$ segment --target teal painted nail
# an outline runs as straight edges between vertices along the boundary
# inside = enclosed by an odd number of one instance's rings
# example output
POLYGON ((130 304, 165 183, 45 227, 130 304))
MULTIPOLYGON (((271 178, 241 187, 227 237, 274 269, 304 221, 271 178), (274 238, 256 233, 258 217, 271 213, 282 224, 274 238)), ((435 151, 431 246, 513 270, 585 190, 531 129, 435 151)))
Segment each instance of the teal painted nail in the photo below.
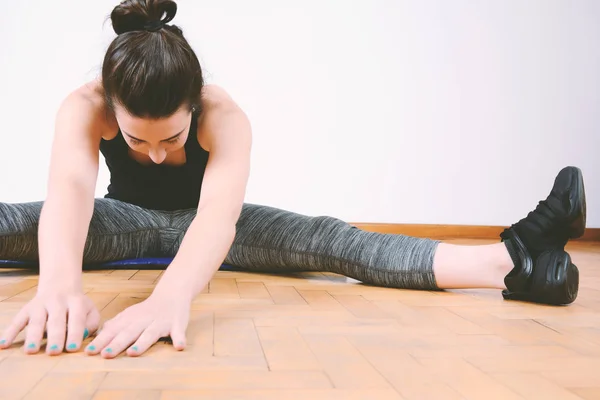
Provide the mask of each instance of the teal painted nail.
POLYGON ((74 343, 72 343, 68 345, 68 349, 71 350, 72 350, 76 349, 77 345, 74 343))
POLYGON ((137 352, 138 351, 138 347, 137 346, 133 346, 132 349, 133 351, 137 352))
POLYGON ((111 348, 107 348, 105 351, 108 353, 111 353, 112 351, 112 349, 111 348))
POLYGON ((87 328, 85 328, 84 331, 84 339, 85 339, 89 336, 89 332, 87 328))
POLYGON ((36 347, 35 343, 30 343, 28 346, 29 349, 34 349, 36 347))
POLYGON ((54 344, 56 345, 52 345, 50 348, 50 350, 54 350, 52 351, 58 350, 58 345, 54 344))
POLYGON ((92 345, 87 348, 91 351, 95 351, 96 347, 93 345, 92 345))
POLYGON ((0 345, 2 345, 6 343, 6 340, 2 339, 4 340, 0 340, 0 345))

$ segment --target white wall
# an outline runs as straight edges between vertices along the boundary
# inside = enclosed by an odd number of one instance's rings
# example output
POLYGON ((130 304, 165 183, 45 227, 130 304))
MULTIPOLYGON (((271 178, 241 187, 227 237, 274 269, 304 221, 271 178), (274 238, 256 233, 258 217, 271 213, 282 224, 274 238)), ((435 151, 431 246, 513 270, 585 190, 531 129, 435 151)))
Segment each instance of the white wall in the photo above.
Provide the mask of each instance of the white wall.
MULTIPOLYGON (((246 200, 310 214, 328 214, 352 221, 505 225, 525 215, 550 189, 555 175, 563 165, 578 165, 585 173, 588 197, 588 227, 600 227, 600 23, 600 2, 596 0, 499 0, 495 1, 439 0, 305 0, 296 2, 269 0, 180 0, 177 20, 201 57, 209 81, 225 87, 250 115, 254 130, 253 170, 246 200)), ((99 74, 103 52, 113 36, 110 22, 102 25, 117 0, 31 0, 4 4, 0 30, 0 109, 2 113, 2 143, 0 201, 9 202, 41 200, 44 196, 54 116, 59 103, 70 90, 99 74)), ((107 171, 103 169, 96 194, 103 195, 108 181, 107 171)))

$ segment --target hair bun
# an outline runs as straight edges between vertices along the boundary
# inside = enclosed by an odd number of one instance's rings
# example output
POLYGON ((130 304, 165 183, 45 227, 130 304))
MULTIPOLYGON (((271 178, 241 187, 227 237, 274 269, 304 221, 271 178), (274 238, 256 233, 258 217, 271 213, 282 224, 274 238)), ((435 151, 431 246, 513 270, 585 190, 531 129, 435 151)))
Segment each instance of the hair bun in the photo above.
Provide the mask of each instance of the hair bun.
POLYGON ((174 19, 177 11, 177 4, 172 0, 125 0, 114 8, 110 16, 113 28, 117 35, 133 31, 158 31, 168 23, 174 19))

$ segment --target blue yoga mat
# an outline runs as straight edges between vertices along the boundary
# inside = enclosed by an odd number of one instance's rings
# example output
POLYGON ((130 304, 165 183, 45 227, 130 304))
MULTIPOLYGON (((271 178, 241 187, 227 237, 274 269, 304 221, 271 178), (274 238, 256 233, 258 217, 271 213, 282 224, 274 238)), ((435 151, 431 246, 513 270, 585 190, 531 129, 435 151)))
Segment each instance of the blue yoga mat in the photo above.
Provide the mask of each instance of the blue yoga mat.
MULTIPOLYGON (((84 270, 95 269, 99 270, 110 269, 164 269, 172 262, 173 258, 141 258, 137 259, 128 259, 99 263, 88 264, 84 265, 84 270)), ((0 260, 0 268, 13 268, 36 269, 40 266, 37 261, 0 260)), ((227 264, 223 264, 220 268, 220 270, 234 270, 237 269, 227 264)))

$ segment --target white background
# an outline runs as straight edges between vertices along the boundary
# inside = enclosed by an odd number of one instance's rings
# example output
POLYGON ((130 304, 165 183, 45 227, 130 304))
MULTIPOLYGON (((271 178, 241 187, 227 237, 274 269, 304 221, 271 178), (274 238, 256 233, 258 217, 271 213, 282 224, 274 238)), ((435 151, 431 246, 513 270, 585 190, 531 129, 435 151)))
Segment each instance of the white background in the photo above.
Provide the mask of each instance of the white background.
MULTIPOLYGON (((301 1, 259 0, 180 0, 176 20, 200 56, 208 82, 224 86, 251 117, 254 134, 253 167, 246 200, 309 214, 326 214, 357 222, 508 225, 521 218, 548 194, 557 172, 565 165, 578 165, 585 174, 588 199, 588 227, 600 227, 600 0, 477 0, 305 0, 301 1)), ((0 202, 34 201, 44 199, 55 112, 63 98, 73 89, 99 75, 103 54, 114 34, 107 17, 117 0, 43 0, 3 1, 0 43, 1 180, 0 202)), ((96 195, 103 196, 109 176, 103 164, 96 195)))

